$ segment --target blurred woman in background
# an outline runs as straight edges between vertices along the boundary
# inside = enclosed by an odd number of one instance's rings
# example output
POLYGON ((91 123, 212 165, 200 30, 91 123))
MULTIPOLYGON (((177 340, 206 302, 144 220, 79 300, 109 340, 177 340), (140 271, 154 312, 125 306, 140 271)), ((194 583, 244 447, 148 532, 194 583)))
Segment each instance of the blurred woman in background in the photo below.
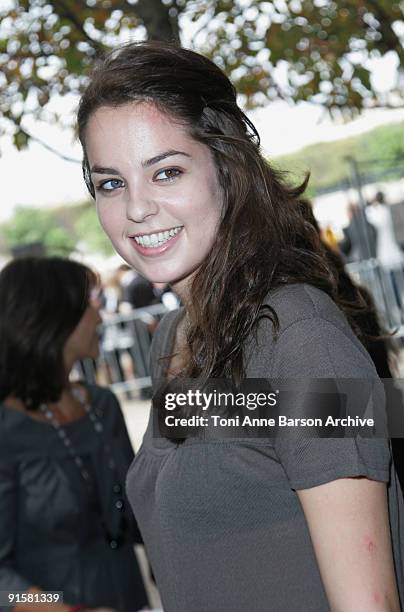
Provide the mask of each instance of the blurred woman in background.
POLYGON ((26 258, 10 262, 0 273, 0 589, 38 594, 44 591, 64 591, 64 603, 30 605, 26 603, 17 604, 13 610, 58 610, 62 611, 91 609, 135 612, 148 603, 133 547, 134 542, 140 538, 134 518, 125 497, 124 480, 133 455, 120 407, 114 395, 107 389, 71 381, 69 376, 75 362, 90 357, 95 359, 98 354, 97 328, 100 322, 96 275, 80 263, 58 258, 26 258))

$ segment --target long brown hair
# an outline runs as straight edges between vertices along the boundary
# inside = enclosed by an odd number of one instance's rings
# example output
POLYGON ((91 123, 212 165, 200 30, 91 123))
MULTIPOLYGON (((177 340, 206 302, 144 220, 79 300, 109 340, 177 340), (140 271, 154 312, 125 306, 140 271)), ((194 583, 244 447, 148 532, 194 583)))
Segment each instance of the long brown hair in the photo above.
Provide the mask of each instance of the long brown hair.
MULTIPOLYGON (((308 182, 308 175, 300 186, 289 186, 284 173, 272 167, 261 155, 259 136, 254 126, 238 106, 234 87, 221 70, 211 61, 195 52, 165 43, 143 42, 128 44, 114 51, 95 66, 88 87, 81 100, 78 113, 78 132, 84 151, 83 174, 90 193, 94 195, 85 149, 85 131, 89 118, 98 108, 145 101, 155 105, 174 120, 186 125, 191 136, 208 147, 213 154, 224 201, 223 214, 213 246, 193 278, 190 290, 187 337, 190 359, 182 373, 186 377, 228 376, 238 382, 244 375, 243 347, 245 339, 255 330, 260 317, 267 316, 273 321, 275 334, 278 328, 278 319, 275 311, 264 303, 270 289, 285 283, 308 283, 325 291, 341 308, 352 322, 352 301, 348 308, 339 290, 337 269, 327 254, 316 229, 310 221, 309 205, 302 197, 308 182)), ((354 325, 359 336, 361 331, 354 325)))

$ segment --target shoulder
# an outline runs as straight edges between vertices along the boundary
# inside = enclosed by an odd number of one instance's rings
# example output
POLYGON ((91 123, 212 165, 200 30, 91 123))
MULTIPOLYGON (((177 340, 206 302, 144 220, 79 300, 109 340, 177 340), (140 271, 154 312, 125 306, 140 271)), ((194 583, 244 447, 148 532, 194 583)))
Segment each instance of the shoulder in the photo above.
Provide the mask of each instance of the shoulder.
POLYGON ((114 393, 107 387, 100 386, 96 384, 86 383, 85 382, 85 386, 89 394, 92 405, 96 406, 102 403, 110 403, 119 406, 119 403, 114 393))
POLYGON ((162 317, 153 335, 152 341, 151 350, 152 357, 159 357, 163 349, 167 342, 169 336, 173 328, 176 324, 182 315, 184 308, 182 307, 168 312, 162 317))
POLYGON ((32 424, 32 420, 28 419, 24 412, 10 407, 10 406, 0 401, 0 448, 4 447, 2 442, 6 442, 10 437, 18 437, 25 432, 26 428, 32 424))
POLYGON ((119 401, 115 394, 107 387, 103 387, 95 384, 86 383, 85 385, 87 389, 91 406, 98 417, 103 419, 104 423, 114 423, 122 421, 123 415, 119 401))
POLYGON ((22 411, 17 410, 4 403, 0 403, 0 462, 5 461, 6 463, 17 462, 22 458, 40 456, 47 452, 49 439, 46 432, 49 430, 40 426, 41 425, 28 416, 22 411))
POLYGON ((169 334, 172 327, 179 319, 184 311, 183 306, 174 310, 168 311, 161 319, 159 323, 153 336, 153 342, 156 344, 162 344, 169 334))
POLYGON ((150 352, 150 369, 153 386, 161 374, 161 366, 159 359, 163 356, 164 352, 168 346, 168 340, 173 330, 182 315, 184 308, 182 307, 168 312, 163 316, 158 325, 158 326, 153 335, 150 352))
POLYGON ((279 287, 269 294, 265 302, 275 310, 279 321, 279 329, 274 347, 273 360, 274 376, 304 376, 375 377, 375 369, 368 353, 354 333, 342 311, 327 293, 313 286, 301 283, 279 287))
POLYGON ((265 303, 271 306, 275 310, 279 320, 279 331, 280 335, 284 331, 291 325, 304 320, 319 317, 330 322, 350 329, 344 314, 327 293, 311 285, 304 283, 297 283, 278 287, 268 294, 265 303))
POLYGON ((119 401, 115 394, 108 388, 92 384, 86 384, 89 394, 92 407, 96 415, 102 422, 105 432, 108 432, 108 435, 119 436, 127 433, 127 428, 123 412, 119 401))

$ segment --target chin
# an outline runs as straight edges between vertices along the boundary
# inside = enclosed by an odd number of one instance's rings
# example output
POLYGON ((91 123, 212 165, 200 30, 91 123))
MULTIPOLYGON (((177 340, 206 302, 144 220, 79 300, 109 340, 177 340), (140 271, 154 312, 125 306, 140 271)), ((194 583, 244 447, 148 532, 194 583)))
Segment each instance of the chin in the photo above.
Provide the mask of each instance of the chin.
POLYGON ((191 267, 174 269, 156 270, 154 275, 150 269, 148 272, 140 273, 151 281, 151 282, 168 284, 171 286, 186 284, 191 280, 200 266, 200 262, 191 267))

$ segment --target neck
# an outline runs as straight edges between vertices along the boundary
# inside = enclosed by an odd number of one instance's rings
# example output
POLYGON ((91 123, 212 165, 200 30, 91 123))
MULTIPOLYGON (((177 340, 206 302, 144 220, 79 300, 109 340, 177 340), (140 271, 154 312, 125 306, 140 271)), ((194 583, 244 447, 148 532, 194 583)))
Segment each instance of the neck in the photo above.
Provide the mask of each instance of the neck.
POLYGON ((85 391, 84 396, 82 399, 76 397, 73 391, 76 383, 69 383, 63 390, 60 398, 58 402, 47 404, 61 422, 64 423, 70 422, 79 418, 85 414, 84 404, 87 400, 87 395, 85 391))
POLYGON ((62 391, 59 401, 56 403, 62 403, 63 401, 67 401, 76 400, 77 396, 75 391, 79 390, 84 393, 86 390, 86 386, 79 382, 73 382, 69 380, 66 384, 62 391))
POLYGON ((170 287, 174 293, 178 296, 185 308, 187 310, 190 303, 190 289, 191 279, 188 277, 186 278, 171 284, 170 287))

